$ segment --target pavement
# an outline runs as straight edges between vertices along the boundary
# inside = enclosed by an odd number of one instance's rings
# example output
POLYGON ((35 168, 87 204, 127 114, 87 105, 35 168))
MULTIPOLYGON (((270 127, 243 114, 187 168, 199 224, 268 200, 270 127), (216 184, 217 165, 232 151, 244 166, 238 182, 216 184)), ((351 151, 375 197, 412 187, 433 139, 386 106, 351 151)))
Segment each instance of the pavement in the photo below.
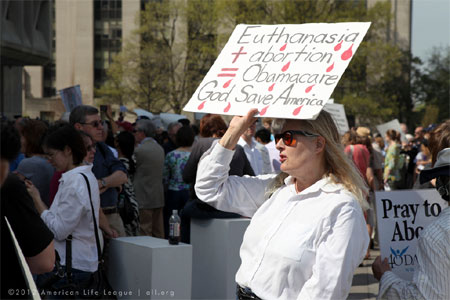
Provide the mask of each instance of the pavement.
POLYGON ((363 261, 362 266, 358 267, 355 272, 353 279, 352 286, 349 295, 348 299, 356 299, 375 300, 378 294, 379 285, 377 280, 373 276, 371 267, 374 260, 380 253, 380 252, 377 246, 374 250, 370 249, 370 258, 363 261))

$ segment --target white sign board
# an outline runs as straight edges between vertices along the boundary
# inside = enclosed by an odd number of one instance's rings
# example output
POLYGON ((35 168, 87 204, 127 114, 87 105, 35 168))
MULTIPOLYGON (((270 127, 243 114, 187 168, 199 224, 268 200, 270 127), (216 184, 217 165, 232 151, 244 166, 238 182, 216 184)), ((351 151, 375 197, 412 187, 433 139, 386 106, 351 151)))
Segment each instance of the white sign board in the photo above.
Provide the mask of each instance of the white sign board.
POLYGON ((387 257, 391 268, 394 273, 406 280, 412 280, 413 274, 417 266, 416 248, 418 238, 425 227, 433 221, 448 204, 443 200, 435 189, 429 189, 425 190, 408 190, 385 192, 376 192, 376 206, 381 258, 387 257))
POLYGON ((327 103, 324 108, 324 110, 330 113, 337 127, 339 134, 342 135, 349 130, 348 120, 347 120, 345 112, 344 105, 335 103, 327 103))
POLYGON ((82 103, 82 97, 81 90, 79 85, 78 85, 66 88, 59 91, 64 105, 67 112, 71 112, 75 107, 81 105, 82 103))
POLYGON ((378 131, 382 136, 384 139, 386 132, 390 129, 392 129, 400 133, 401 135, 401 140, 403 141, 407 141, 405 135, 402 130, 399 122, 398 119, 394 119, 394 120, 388 122, 380 125, 377 125, 376 127, 378 131))
POLYGON ((242 115, 252 108, 258 108, 259 116, 281 118, 306 119, 315 119, 329 98, 368 30, 370 23, 319 23, 315 24, 275 25, 251 25, 241 24, 236 27, 227 43, 211 68, 183 110, 194 112, 203 112, 230 115, 242 115))

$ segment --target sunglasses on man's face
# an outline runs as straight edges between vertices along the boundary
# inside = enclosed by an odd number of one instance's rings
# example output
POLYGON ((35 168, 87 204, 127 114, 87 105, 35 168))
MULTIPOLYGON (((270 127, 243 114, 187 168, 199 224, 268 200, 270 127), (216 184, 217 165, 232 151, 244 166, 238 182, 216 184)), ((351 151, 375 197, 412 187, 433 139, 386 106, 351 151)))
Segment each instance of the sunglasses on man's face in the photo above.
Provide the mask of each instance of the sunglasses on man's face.
POLYGON ((87 125, 94 126, 92 127, 98 128, 102 125, 104 124, 100 121, 96 120, 94 121, 93 121, 85 123, 80 123, 83 125, 87 125))
POLYGON ((275 143, 279 143, 277 142, 281 139, 283 139, 283 143, 287 146, 295 146, 296 142, 296 140, 294 137, 295 134, 301 135, 307 137, 317 137, 320 135, 310 133, 305 131, 295 130, 289 130, 279 134, 275 134, 275 143))

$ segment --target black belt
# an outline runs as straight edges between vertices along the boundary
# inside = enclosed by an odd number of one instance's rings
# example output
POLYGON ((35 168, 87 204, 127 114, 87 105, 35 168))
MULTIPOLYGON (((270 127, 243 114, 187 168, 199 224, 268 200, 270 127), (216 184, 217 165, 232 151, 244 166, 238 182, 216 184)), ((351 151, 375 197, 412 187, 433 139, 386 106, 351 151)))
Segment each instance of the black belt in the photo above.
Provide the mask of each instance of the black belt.
POLYGON ((114 208, 104 208, 102 209, 104 214, 106 215, 115 214, 113 213, 118 213, 118 208, 116 207, 112 207, 114 208))
POLYGON ((260 298, 251 291, 251 289, 246 287, 244 288, 238 285, 237 284, 237 289, 236 294, 237 292, 237 298, 240 300, 253 300, 251 299, 261 300, 261 298, 260 298))

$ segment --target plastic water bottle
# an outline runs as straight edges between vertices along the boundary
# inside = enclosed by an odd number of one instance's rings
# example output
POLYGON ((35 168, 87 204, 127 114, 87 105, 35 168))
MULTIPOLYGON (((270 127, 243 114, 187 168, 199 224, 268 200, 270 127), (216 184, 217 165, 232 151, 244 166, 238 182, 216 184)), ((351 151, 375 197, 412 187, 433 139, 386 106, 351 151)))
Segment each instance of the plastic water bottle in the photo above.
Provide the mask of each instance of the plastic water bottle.
POLYGON ((178 211, 173 209, 173 213, 169 220, 169 244, 175 245, 179 243, 180 239, 180 222, 181 224, 180 218, 178 215, 178 211))

